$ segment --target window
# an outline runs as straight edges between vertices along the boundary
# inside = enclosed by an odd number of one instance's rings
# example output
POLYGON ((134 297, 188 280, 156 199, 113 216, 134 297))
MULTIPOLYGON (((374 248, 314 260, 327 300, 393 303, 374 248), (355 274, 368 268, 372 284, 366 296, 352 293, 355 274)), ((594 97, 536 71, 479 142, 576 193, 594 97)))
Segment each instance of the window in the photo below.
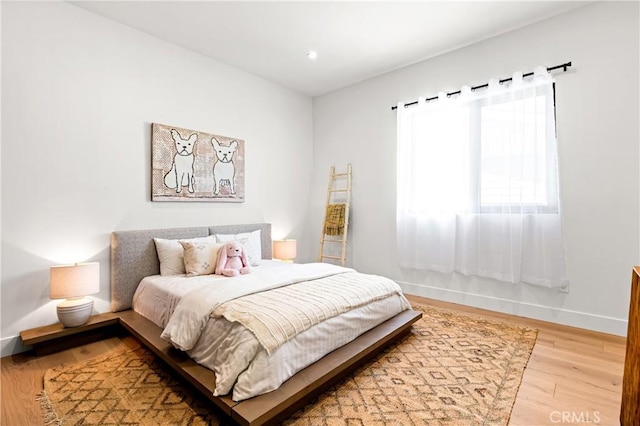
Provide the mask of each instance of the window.
POLYGON ((558 213, 557 167, 553 150, 555 143, 555 120, 547 119, 547 111, 550 118, 554 117, 553 93, 549 96, 539 90, 530 93, 520 93, 521 98, 513 99, 494 99, 493 103, 482 101, 470 107, 478 116, 478 120, 473 120, 478 126, 471 130, 477 137, 480 154, 478 160, 478 192, 476 198, 477 211, 481 213, 493 213, 507 209, 517 209, 525 212, 558 213))
POLYGON ((442 93, 434 102, 419 101, 417 107, 398 107, 398 141, 397 232, 401 266, 406 267, 483 276, 511 282, 526 282, 551 287, 558 287, 567 285, 562 247, 553 79, 545 70, 538 69, 533 79, 525 81, 520 73, 514 75, 512 83, 502 85, 493 79, 487 89, 472 92, 469 87, 462 88, 459 96, 448 97, 442 93))

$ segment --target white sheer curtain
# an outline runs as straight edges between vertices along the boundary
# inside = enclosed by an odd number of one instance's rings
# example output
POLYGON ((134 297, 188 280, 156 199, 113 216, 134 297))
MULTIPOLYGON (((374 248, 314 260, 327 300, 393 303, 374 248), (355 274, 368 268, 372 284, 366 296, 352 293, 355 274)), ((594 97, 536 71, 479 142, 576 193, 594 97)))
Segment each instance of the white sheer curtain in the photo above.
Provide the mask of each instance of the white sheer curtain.
POLYGON ((461 94, 450 97, 440 93, 438 100, 427 102, 420 98, 417 106, 407 107, 397 105, 398 141, 397 235, 400 263, 403 268, 424 269, 481 276, 513 283, 524 282, 547 287, 563 287, 567 285, 561 230, 561 220, 558 187, 558 171, 553 80, 544 67, 538 67, 533 77, 523 78, 521 73, 515 73, 511 83, 500 84, 497 80, 490 81, 488 88, 474 91, 464 86, 461 94))

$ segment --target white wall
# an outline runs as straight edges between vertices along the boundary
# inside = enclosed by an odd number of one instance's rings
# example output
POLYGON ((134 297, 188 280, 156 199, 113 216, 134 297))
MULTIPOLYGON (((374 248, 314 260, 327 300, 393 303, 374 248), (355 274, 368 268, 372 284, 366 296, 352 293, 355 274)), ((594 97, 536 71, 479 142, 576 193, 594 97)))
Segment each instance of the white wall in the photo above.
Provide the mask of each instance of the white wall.
POLYGON ((109 311, 109 235, 113 230, 271 221, 274 237, 297 236, 305 221, 312 164, 312 100, 244 72, 92 14, 65 2, 2 2, 2 246, 1 319, 2 355, 20 350, 18 331, 56 322, 55 302, 48 299, 49 266, 63 262, 99 261, 101 265, 101 292, 95 296, 97 312, 109 311), (150 130, 152 121, 246 140, 246 202, 242 204, 204 203, 151 203, 150 198, 150 130))
POLYGON ((405 292, 597 330, 624 335, 629 301, 631 267, 639 262, 639 181, 637 167, 639 155, 639 15, 637 2, 603 2, 425 61, 314 99, 314 171, 308 229, 320 228, 329 165, 353 164, 354 182, 349 256, 351 265, 360 270, 389 276, 401 282, 405 292), (527 285, 511 285, 485 279, 402 270, 398 267, 395 236, 396 114, 389 108, 399 102, 412 102, 419 96, 433 96, 439 91, 454 91, 464 84, 484 84, 489 78, 510 76, 516 70, 531 71, 537 65, 552 66, 566 61, 574 62, 569 72, 557 74, 557 121, 565 246, 570 285, 568 294, 527 285))

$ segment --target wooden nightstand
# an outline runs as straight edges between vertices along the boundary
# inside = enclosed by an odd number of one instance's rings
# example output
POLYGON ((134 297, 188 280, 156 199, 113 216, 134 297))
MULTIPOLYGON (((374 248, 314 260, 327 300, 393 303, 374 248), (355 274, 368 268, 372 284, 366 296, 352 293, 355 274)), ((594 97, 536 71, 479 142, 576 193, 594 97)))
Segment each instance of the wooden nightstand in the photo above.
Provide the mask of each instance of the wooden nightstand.
POLYGON ((92 316, 86 324, 80 326, 68 328, 59 323, 35 328, 33 329, 21 331, 20 336, 25 346, 33 346, 35 351, 39 355, 52 352, 64 345, 65 338, 83 333, 116 325, 119 325, 119 314, 110 312, 92 316))

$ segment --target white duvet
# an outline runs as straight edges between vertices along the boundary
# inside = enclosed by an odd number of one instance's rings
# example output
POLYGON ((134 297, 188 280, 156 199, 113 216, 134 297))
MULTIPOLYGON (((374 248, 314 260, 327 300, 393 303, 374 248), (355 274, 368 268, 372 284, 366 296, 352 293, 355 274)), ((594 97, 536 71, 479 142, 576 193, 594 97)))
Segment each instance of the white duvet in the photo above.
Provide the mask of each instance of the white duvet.
POLYGON ((308 264, 293 264, 288 267, 256 271, 252 273, 224 279, 216 280, 215 285, 203 286, 188 293, 181 299, 163 332, 161 337, 171 342, 175 347, 187 351, 194 347, 214 310, 224 303, 240 297, 278 288, 305 281, 310 281, 347 272, 356 272, 352 269, 323 263, 310 263, 308 264))
POLYGON ((212 311, 223 303, 238 297, 292 284, 301 280, 315 280, 323 277, 355 271, 349 269, 327 264, 294 265, 284 268, 256 267, 249 275, 231 278, 215 276, 189 278, 181 277, 148 277, 143 280, 134 298, 134 308, 161 326, 167 323, 162 336, 177 347, 187 351, 195 361, 213 370, 216 374, 216 387, 214 395, 224 395, 233 391, 232 399, 239 401, 276 389, 291 376, 328 353, 346 344, 361 334, 410 307, 400 292, 328 319, 302 332, 280 346, 269 355, 251 332, 239 324, 222 318, 209 318, 212 311), (149 298, 157 302, 164 298, 164 303, 150 303, 149 298))

